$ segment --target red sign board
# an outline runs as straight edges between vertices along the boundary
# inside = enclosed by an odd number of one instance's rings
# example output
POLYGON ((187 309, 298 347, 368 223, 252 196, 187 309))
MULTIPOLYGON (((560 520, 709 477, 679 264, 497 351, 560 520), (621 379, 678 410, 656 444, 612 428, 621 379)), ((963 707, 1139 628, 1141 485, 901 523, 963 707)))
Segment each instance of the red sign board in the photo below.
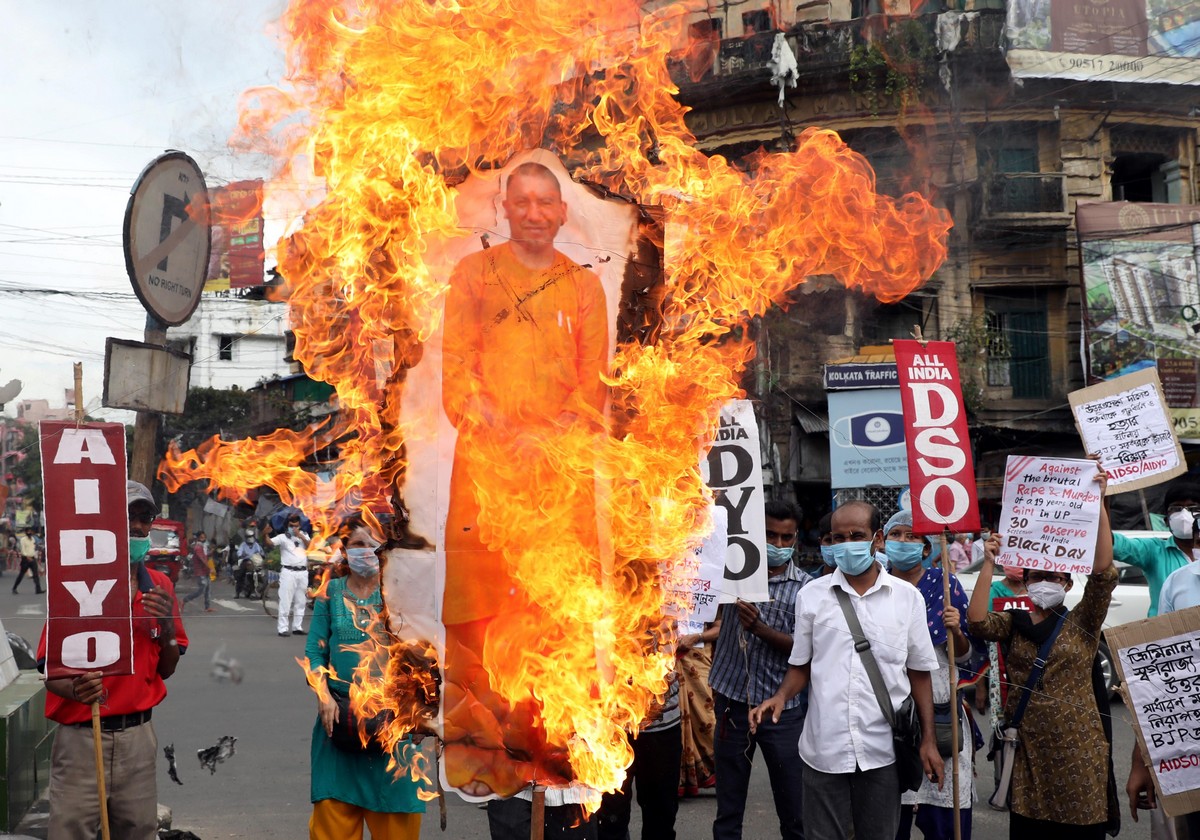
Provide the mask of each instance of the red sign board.
POLYGON ((966 414, 962 396, 954 342, 895 340, 894 345, 905 425, 914 533, 925 535, 939 534, 945 529, 962 532, 979 530, 979 522, 976 487, 966 414))
POLYGON ((40 424, 40 444, 43 478, 48 608, 46 636, 46 677, 52 679, 95 670, 113 676, 133 673, 132 612, 129 584, 129 559, 125 428, 122 424, 45 421, 40 424))

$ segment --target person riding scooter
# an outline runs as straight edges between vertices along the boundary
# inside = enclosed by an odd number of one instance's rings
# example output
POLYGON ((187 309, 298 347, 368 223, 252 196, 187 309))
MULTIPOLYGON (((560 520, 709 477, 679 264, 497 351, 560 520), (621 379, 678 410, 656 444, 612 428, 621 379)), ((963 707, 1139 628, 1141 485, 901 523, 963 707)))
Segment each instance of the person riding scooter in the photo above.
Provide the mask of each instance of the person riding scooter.
POLYGON ((235 599, 242 596, 250 598, 261 597, 266 581, 265 560, 264 562, 265 551, 257 540, 257 534, 254 529, 246 529, 243 542, 237 546, 238 567, 235 576, 235 599))

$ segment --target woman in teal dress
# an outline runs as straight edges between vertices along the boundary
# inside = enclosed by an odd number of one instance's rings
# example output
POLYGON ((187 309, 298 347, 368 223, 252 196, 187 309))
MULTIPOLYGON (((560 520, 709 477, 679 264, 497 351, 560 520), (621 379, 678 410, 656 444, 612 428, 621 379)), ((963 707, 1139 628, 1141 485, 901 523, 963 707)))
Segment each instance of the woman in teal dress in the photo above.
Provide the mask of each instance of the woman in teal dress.
POLYGON ((348 751, 330 738, 341 715, 333 693, 348 695, 353 673, 361 660, 361 647, 368 642, 382 605, 377 550, 381 545, 368 528, 360 524, 352 528, 345 540, 348 575, 331 578, 323 594, 316 599, 306 645, 310 676, 318 696, 318 717, 312 732, 310 840, 362 840, 364 822, 374 840, 418 840, 423 809, 419 786, 405 770, 416 748, 406 739, 395 748, 396 768, 388 770, 389 756, 378 749, 348 751))

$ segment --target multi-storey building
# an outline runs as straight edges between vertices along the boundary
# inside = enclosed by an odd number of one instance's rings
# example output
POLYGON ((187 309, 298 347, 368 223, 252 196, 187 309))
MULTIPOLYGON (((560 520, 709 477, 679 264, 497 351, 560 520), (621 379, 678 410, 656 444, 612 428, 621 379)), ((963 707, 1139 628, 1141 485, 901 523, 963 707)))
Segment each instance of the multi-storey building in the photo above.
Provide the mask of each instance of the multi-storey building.
MULTIPOLYGON (((795 4, 729 1, 693 13, 688 44, 674 67, 691 128, 703 150, 735 159, 816 126, 835 130, 876 169, 878 191, 895 196, 916 190, 948 210, 954 220, 947 259, 926 285, 889 306, 816 278, 795 292, 792 306, 762 319, 756 375, 747 381, 770 428, 779 491, 819 505, 827 504, 828 472, 823 362, 855 356, 864 345, 884 345, 920 325, 926 337, 958 341, 983 497, 998 496, 1004 454, 1011 449, 1081 453, 1065 395, 1087 382, 1082 347, 1081 264, 1075 217, 1077 203, 1121 201, 1182 205, 1135 216, 1148 229, 1185 225, 1199 216, 1183 206, 1197 202, 1197 114, 1200 107, 1200 49, 1183 37, 1200 14, 1175 19, 1154 0, 1061 3, 1057 0, 988 1, 956 8, 894 0, 814 0, 795 4), (780 108, 769 65, 773 40, 782 31, 798 61, 799 79, 780 108)), ((1194 258, 1190 269, 1146 289, 1147 275, 1114 285, 1131 317, 1176 322, 1182 307, 1165 306, 1155 294, 1186 302, 1198 298, 1194 258)))

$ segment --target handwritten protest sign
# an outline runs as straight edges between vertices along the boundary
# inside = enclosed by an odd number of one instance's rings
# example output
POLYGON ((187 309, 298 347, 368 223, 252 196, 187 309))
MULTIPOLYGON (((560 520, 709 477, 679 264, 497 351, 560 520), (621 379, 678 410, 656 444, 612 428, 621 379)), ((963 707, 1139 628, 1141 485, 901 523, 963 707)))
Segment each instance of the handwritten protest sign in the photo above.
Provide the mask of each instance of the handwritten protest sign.
POLYGON ((1117 654, 1116 660, 1128 707, 1133 711, 1138 741, 1153 775, 1160 803, 1168 817, 1200 809, 1200 628, 1200 606, 1107 629, 1106 638, 1117 654))
POLYGON ((1160 483, 1187 471, 1182 450, 1174 433, 1157 371, 1146 369, 1070 393, 1068 397, 1080 435, 1088 452, 1099 456, 1109 478, 1107 493, 1124 492, 1160 483))
POLYGON ((691 555, 672 569, 672 573, 663 583, 670 591, 669 603, 676 605, 674 612, 678 612, 678 631, 680 635, 703 632, 705 623, 715 621, 724 571, 727 546, 727 517, 724 508, 714 505, 712 512, 714 530, 691 555))
POLYGON ((768 600, 765 521, 765 495, 762 482, 761 453, 757 424, 752 404, 746 400, 732 400, 722 408, 716 439, 700 466, 702 477, 717 494, 717 504, 724 508, 728 519, 728 539, 724 577, 721 586, 721 604, 739 599, 750 602, 768 600))
POLYGON ((1094 550, 1102 498, 1096 481, 1097 469, 1094 461, 1078 459, 1056 459, 1027 456, 1008 456, 1000 523, 1003 542, 998 561, 1000 565, 1060 572, 1089 574, 1094 562, 1094 550))

